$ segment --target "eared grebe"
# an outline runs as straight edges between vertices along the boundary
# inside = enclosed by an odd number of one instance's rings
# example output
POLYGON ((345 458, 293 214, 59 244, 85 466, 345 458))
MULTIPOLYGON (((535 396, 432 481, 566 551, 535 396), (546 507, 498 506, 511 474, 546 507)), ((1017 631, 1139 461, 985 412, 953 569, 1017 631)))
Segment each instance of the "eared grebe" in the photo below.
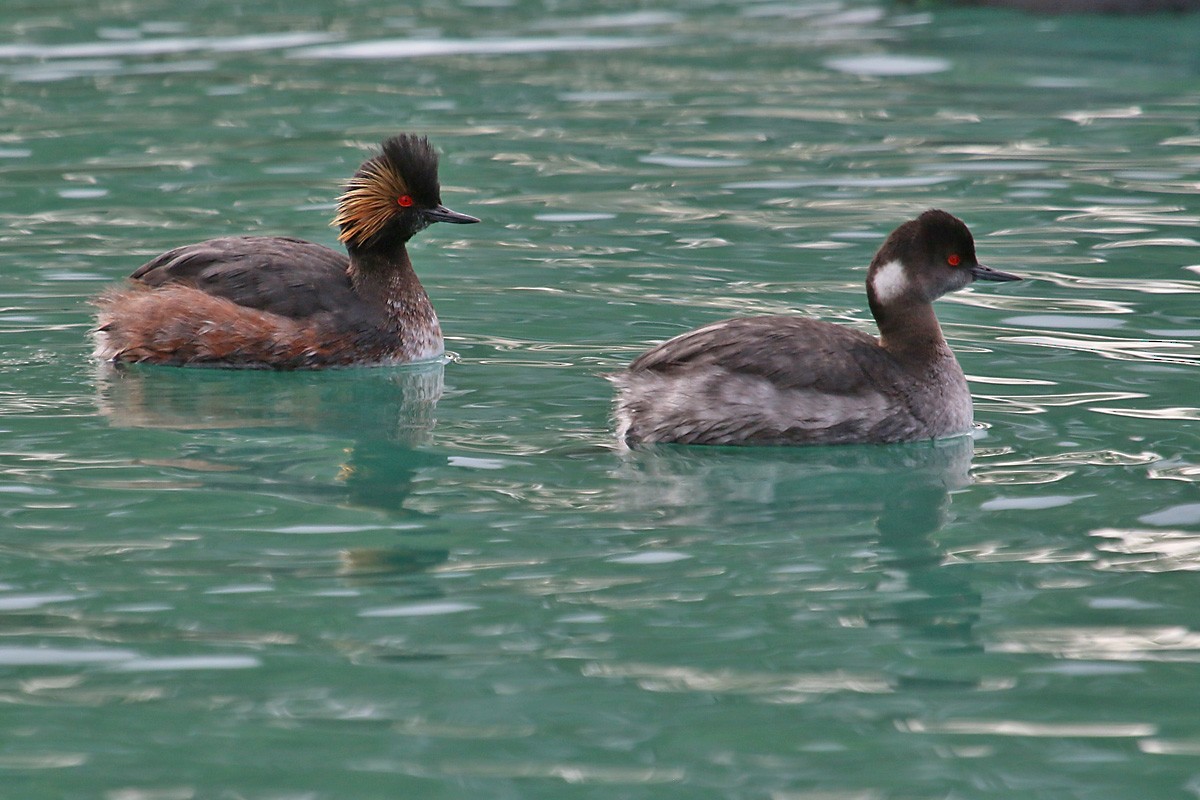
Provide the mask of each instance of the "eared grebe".
POLYGON ((978 263, 973 238, 965 224, 945 211, 930 210, 892 232, 871 262, 866 283, 869 306, 881 333, 879 337, 819 320, 782 316, 728 319, 680 335, 642 354, 625 371, 609 377, 619 387, 616 408, 617 436, 623 444, 670 442, 697 444, 798 444, 885 443, 924 439, 967 433, 973 422, 971 399, 964 374, 944 339, 931 302, 976 280, 1009 281, 1021 279, 978 263))
POLYGON ((292 238, 260 236, 218 238, 169 250, 131 273, 132 284, 110 290, 98 298, 97 356, 107 361, 206 366, 293 369, 359 364, 395 364, 434 358, 444 351, 438 318, 413 268, 405 246, 410 238, 433 222, 474 223, 479 219, 450 210, 441 204, 436 154, 426 138, 403 133, 383 142, 381 153, 363 163, 340 196, 334 221, 349 257, 320 245, 292 238))

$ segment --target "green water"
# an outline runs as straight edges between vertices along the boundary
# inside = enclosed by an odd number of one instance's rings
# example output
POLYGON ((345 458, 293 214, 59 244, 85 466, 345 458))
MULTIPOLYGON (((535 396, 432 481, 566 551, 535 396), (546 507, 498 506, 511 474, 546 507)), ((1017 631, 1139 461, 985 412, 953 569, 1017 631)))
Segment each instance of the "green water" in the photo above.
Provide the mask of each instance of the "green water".
POLYGON ((1200 621, 1195 592, 1200 559, 1200 274, 1200 17, 1083 19, 849 2, 496 2, 52 3, 16 0, 0 9, 0 789, 3 797, 126 800, 372 798, 763 798, 770 800, 913 798, 1176 798, 1200 795, 1200 621), (741 450, 664 448, 622 456, 612 448, 606 373, 666 336, 732 314, 799 312, 870 329, 861 283, 871 255, 889 229, 931 205, 948 208, 973 226, 982 260, 1030 280, 978 287, 940 302, 938 311, 976 394, 978 436, 929 446, 741 450), (90 361, 88 298, 167 247, 227 233, 290 234, 332 244, 332 197, 375 142, 402 129, 428 133, 442 152, 443 200, 484 224, 430 228, 412 251, 456 356, 443 367, 281 374, 145 369, 110 375, 90 361))

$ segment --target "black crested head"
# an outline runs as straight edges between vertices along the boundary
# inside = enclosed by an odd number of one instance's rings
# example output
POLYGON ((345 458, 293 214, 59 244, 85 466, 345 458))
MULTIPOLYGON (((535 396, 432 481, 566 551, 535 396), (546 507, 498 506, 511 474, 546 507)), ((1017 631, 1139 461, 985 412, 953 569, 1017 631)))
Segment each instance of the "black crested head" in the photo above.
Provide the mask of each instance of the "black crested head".
POLYGON ((946 293, 961 289, 976 280, 995 281, 1020 281, 1019 276, 993 269, 978 262, 973 235, 961 220, 942 210, 932 209, 896 228, 888 237, 873 259, 867 275, 867 292, 870 309, 878 322, 888 307, 932 302, 946 293))
POLYGON ((994 269, 978 262, 974 239, 968 228, 962 221, 946 212, 938 210, 929 210, 921 215, 916 221, 920 227, 919 240, 922 244, 928 265, 927 273, 949 272, 953 278, 941 278, 944 285, 942 292, 955 290, 975 280, 1002 282, 1022 280, 1020 276, 994 269))
POLYGON ((898 259, 914 267, 920 264, 941 264, 951 255, 956 255, 962 264, 973 264, 976 258, 974 240, 968 228, 961 220, 949 213, 939 209, 931 209, 924 212, 915 219, 903 223, 890 234, 873 259, 872 266, 876 267, 898 259))
POLYGON ((875 318, 879 320, 886 307, 931 302, 948 292, 963 288, 975 278, 976 271, 983 268, 977 262, 973 237, 965 224, 956 217, 942 210, 931 209, 899 226, 887 238, 873 259, 867 277, 868 302, 875 318))
POLYGON ((400 134, 383 141, 380 158, 387 163, 389 169, 399 176, 417 205, 433 207, 440 204, 440 189, 438 175, 438 156, 426 137, 413 134, 400 134))
POLYGON ((440 191, 437 155, 427 138, 411 134, 401 134, 383 141, 381 153, 365 161, 346 185, 344 193, 339 197, 337 212, 333 224, 340 228, 339 239, 350 248, 367 248, 405 242, 431 222, 422 212, 440 207, 440 191))
POLYGON ((953 266, 976 264, 976 255, 974 239, 966 224, 951 214, 939 209, 930 209, 921 214, 916 221, 918 229, 918 241, 922 243, 930 262, 946 263, 950 256, 958 256, 953 266))

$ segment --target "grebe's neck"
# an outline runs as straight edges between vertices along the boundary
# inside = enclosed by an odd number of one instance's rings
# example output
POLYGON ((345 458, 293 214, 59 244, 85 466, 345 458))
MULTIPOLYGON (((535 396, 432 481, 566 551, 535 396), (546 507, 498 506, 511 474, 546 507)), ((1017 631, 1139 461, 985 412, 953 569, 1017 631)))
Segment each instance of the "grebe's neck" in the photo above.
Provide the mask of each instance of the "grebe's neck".
POLYGON ((355 291, 365 302, 381 310, 388 327, 400 334, 421 354, 415 357, 432 357, 442 352, 442 337, 439 322, 430 300, 414 270, 405 245, 401 243, 386 249, 348 247, 349 259, 348 276, 355 291))
POLYGON ((945 339, 931 303, 926 302, 907 305, 898 313, 888 313, 889 309, 872 305, 872 311, 879 329, 881 346, 900 360, 910 362, 927 362, 953 356, 945 339))
POLYGON ((420 286, 407 251, 406 244, 402 243, 388 248, 370 248, 348 247, 349 265, 347 272, 355 289, 365 298, 372 296, 383 288, 410 283, 420 286))

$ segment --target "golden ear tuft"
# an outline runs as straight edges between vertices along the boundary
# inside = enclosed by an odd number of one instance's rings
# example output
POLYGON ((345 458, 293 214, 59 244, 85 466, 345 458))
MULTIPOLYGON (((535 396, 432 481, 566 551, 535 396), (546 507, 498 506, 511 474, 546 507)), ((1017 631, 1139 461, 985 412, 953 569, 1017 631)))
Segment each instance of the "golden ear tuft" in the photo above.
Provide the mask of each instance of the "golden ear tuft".
POLYGON ((383 158, 377 157, 367 161, 347 184, 345 190, 338 200, 337 211, 332 224, 340 229, 339 240, 348 245, 362 244, 380 233, 394 214, 403 210, 402 204, 398 204, 398 199, 411 194, 402 177, 383 158))

